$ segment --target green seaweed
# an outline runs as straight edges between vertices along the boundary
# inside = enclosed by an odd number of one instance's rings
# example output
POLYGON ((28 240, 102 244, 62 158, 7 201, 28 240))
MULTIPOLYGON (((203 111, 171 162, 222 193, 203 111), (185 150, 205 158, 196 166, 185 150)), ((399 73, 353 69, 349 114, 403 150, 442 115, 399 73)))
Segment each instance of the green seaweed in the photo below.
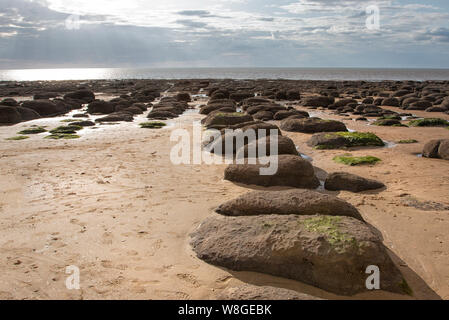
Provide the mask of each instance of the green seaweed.
POLYGON ((66 126, 61 126, 49 131, 52 134, 73 134, 82 129, 83 129, 83 127, 74 125, 70 125, 66 126))
POLYGON ((308 231, 320 234, 325 236, 327 241, 332 245, 343 245, 345 244, 356 245, 357 243, 356 239, 349 234, 339 230, 339 224, 343 218, 336 216, 318 216, 316 217, 308 218, 300 222, 308 231))
POLYGON ((437 127, 441 126, 445 127, 448 126, 449 122, 446 120, 438 118, 424 118, 426 119, 421 119, 413 120, 408 123, 409 126, 414 127, 437 127))
POLYGON ((11 141, 17 141, 24 140, 30 138, 27 136, 17 136, 13 137, 7 138, 4 140, 11 141))
POLYGON ((42 127, 34 127, 30 128, 23 130, 17 133, 19 134, 26 135, 33 134, 37 134, 45 132, 47 132, 47 130, 42 127))
POLYGON ((375 164, 380 161, 381 161, 381 159, 371 156, 358 157, 342 156, 338 156, 333 158, 334 161, 338 163, 342 163, 343 164, 352 166, 364 164, 375 164))
POLYGON ((140 124, 141 129, 142 128, 151 129, 158 129, 162 128, 167 125, 166 124, 162 122, 156 121, 152 121, 154 122, 145 122, 140 124))
POLYGON ((414 295, 413 294, 413 291, 404 278, 401 283, 399 285, 402 291, 406 294, 410 296, 414 295))
POLYGON ((45 139, 51 139, 55 140, 64 139, 77 139, 81 137, 79 135, 63 133, 56 133, 45 137, 45 139))

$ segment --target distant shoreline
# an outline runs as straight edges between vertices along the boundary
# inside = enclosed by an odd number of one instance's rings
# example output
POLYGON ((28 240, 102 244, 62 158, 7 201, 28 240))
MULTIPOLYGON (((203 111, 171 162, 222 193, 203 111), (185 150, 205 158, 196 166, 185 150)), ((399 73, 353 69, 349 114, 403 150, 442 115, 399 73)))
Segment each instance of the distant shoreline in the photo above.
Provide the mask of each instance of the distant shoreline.
POLYGON ((148 80, 213 79, 258 80, 299 80, 322 81, 437 81, 449 81, 449 69, 415 68, 404 69, 400 68, 287 68, 270 68, 265 68, 71 68, 49 69, 22 69, 0 70, 0 81, 51 81, 76 80, 80 81, 87 80, 148 80))

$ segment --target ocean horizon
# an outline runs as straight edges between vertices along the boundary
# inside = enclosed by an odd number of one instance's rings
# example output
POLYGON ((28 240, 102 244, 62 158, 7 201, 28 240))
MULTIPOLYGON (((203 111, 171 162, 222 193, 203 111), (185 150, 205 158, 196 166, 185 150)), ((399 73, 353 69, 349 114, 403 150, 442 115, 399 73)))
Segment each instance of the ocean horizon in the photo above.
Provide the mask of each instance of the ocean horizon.
POLYGON ((80 80, 115 80, 138 79, 236 79, 240 80, 249 79, 271 79, 333 81, 382 81, 386 80, 399 81, 407 80, 418 81, 442 81, 449 80, 449 69, 414 68, 273 68, 263 68, 64 68, 42 69, 20 69, 0 70, 0 81, 35 81, 80 80))

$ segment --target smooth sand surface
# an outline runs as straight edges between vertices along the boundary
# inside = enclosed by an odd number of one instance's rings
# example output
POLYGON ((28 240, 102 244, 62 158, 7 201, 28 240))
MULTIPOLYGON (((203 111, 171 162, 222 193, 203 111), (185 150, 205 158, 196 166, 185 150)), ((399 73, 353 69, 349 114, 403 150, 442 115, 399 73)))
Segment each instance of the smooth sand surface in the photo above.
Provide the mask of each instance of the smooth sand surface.
MULTIPOLYGON (((223 289, 243 282, 284 287, 324 298, 345 299, 295 281, 249 272, 232 272, 209 265, 196 258, 189 245, 189 234, 221 203, 251 190, 223 180, 224 165, 172 165, 169 152, 176 142, 170 142, 171 131, 178 127, 192 131, 192 121, 204 117, 191 112, 171 121, 169 127, 159 130, 140 129, 137 123, 145 120, 142 115, 133 123, 105 126, 100 129, 85 129, 78 140, 55 141, 44 139, 42 134, 23 141, 4 141, 24 128, 34 124, 55 127, 60 124, 58 119, 38 120, 0 128, 0 299, 214 299, 223 289), (72 265, 80 267, 81 290, 67 290, 65 267, 72 265)), ((449 299, 449 210, 425 211, 407 205, 407 200, 430 201, 449 204, 449 161, 419 158, 424 143, 434 138, 449 138, 449 130, 442 128, 393 128, 369 126, 365 123, 346 120, 349 129, 374 132, 389 143, 404 139, 417 139, 419 143, 388 148, 320 151, 307 147, 305 143, 311 135, 296 133, 284 133, 294 140, 301 152, 311 157, 315 166, 327 172, 346 171, 382 181, 388 186, 385 191, 354 194, 347 192, 333 193, 355 205, 366 220, 382 232, 385 243, 418 299, 449 299), (370 155, 380 157, 383 161, 374 166, 349 167, 333 162, 333 156, 349 153, 356 155, 370 155)), ((363 299, 408 298, 379 291, 354 297, 363 299)), ((317 112, 318 117, 340 120, 342 117, 317 112)), ((422 113, 428 116, 449 118, 447 115, 422 113)))

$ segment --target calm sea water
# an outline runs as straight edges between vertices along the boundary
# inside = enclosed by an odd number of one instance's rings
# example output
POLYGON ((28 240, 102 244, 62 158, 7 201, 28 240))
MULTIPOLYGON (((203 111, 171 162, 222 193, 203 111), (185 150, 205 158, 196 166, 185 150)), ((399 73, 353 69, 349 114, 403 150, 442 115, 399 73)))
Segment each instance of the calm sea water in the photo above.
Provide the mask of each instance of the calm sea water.
POLYGON ((183 68, 173 69, 163 68, 159 69, 141 68, 80 68, 78 69, 32 69, 10 70, 0 70, 0 81, 24 81, 47 80, 81 80, 104 79, 227 79, 280 79, 303 80, 363 80, 370 81, 393 80, 414 80, 418 81, 433 80, 449 80, 449 69, 368 69, 346 68, 183 68))

